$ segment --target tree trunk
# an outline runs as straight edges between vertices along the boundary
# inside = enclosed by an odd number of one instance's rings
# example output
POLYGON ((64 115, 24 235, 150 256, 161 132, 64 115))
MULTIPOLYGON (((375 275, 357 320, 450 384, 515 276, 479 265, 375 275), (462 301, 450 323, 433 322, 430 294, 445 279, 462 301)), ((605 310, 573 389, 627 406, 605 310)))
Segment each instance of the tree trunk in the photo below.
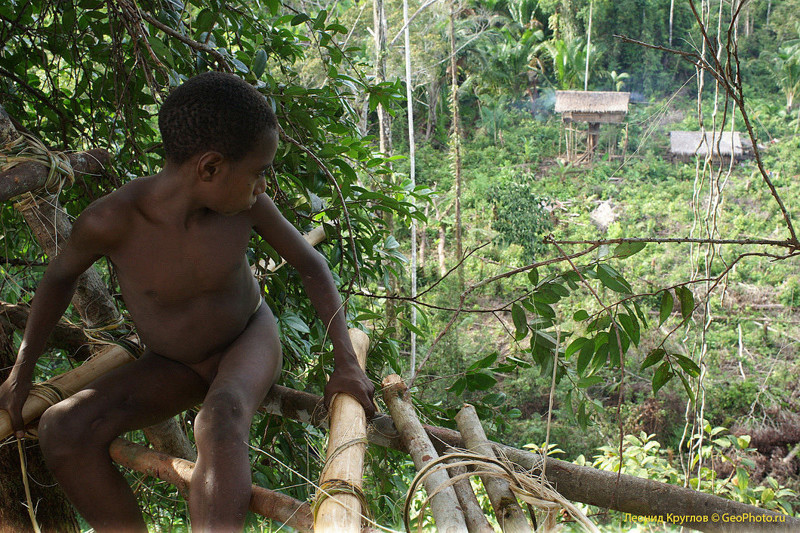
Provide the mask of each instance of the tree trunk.
MULTIPOLYGON (((29 482, 31 498, 35 505, 37 522, 43 531, 71 533, 80 531, 74 510, 46 466, 39 447, 31 439, 23 442, 27 473, 34 482, 29 482)), ((23 482, 20 458, 17 447, 11 440, 0 447, 0 470, 3 474, 0 486, 0 533, 26 533, 34 530, 29 515, 24 503, 26 499, 23 482)), ((11 332, 0 323, 0 382, 7 378, 15 357, 10 338, 11 332)))
POLYGON ((450 7, 449 27, 450 41, 451 96, 452 126, 451 149, 454 169, 456 190, 455 201, 455 228, 456 254, 459 288, 459 293, 464 291, 464 275, 463 266, 461 262, 463 255, 461 212, 461 191, 462 187, 461 178, 462 163, 460 150, 461 144, 460 112, 458 98, 458 73, 456 57, 456 49, 454 23, 456 12, 455 0, 451 0, 450 7))

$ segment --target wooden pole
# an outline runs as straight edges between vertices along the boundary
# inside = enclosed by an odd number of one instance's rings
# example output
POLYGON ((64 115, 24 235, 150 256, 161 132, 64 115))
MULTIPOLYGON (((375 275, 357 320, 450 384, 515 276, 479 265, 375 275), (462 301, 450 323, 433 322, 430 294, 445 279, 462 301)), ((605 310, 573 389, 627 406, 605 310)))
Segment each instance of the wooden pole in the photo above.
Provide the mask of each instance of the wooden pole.
MULTIPOLYGON (((188 494, 195 463, 135 444, 119 438, 111 442, 109 453, 112 459, 119 464, 145 474, 174 484, 185 498, 188 494)), ((274 520, 301 531, 312 531, 311 506, 287 495, 253 485, 249 507, 250 511, 274 520)))
MULTIPOLYGON (((330 428, 325 466, 320 477, 320 487, 317 498, 324 498, 319 505, 314 520, 314 532, 349 533, 358 533, 361 529, 361 516, 364 511, 360 498, 355 494, 337 491, 336 484, 359 492, 362 488, 364 456, 367 443, 366 418, 363 407, 354 397, 344 394, 336 394, 331 402, 330 417, 330 428)), ((351 341, 361 368, 365 369, 369 338, 363 331, 354 328, 349 331, 351 341)))
MULTIPOLYGON (((485 474, 481 479, 488 495, 498 522, 504 532, 515 533, 532 533, 532 529, 507 481, 485 474)), ((497 458, 486 436, 474 407, 466 403, 455 417, 459 429, 468 449, 476 454, 494 459, 497 458)))
MULTIPOLYGON (((688 516, 684 525, 701 531, 716 532, 739 532, 744 527, 757 527, 762 530, 793 532, 800 531, 800 519, 683 487, 623 474, 578 465, 494 442, 490 442, 495 451, 526 470, 541 470, 546 459, 547 480, 567 499, 638 516, 688 516), (752 518, 747 522, 721 522, 722 515, 731 518, 752 518), (720 520, 713 522, 714 512, 720 520)), ((263 409, 270 413, 323 427, 326 413, 320 396, 275 385, 263 404, 263 409)), ((370 421, 367 434, 370 443, 403 451, 409 450, 391 417, 379 414, 370 421)), ((435 426, 423 425, 425 432, 444 447, 464 448, 465 444, 459 431, 435 426)))
MULTIPOLYGON (((494 533, 494 530, 488 521, 474 492, 469 478, 463 478, 456 482, 453 486, 467 525, 468 533, 494 533)), ((467 468, 464 466, 448 467, 449 475, 453 478, 467 473, 467 468)), ((449 464, 457 462, 457 460, 452 459, 445 461, 449 464)))
MULTIPOLYGON (((42 389, 42 393, 31 392, 23 407, 22 413, 24 424, 29 423, 36 419, 49 407, 58 401, 74 394, 105 373, 115 368, 134 360, 135 356, 119 345, 110 345, 80 366, 48 380, 39 385, 42 389)), ((10 418, 5 410, 0 410, 0 442, 13 433, 10 418)))
MULTIPOLYGON (((439 457, 423 427, 417 418, 413 407, 408 398, 408 390, 399 376, 393 374, 383 379, 384 398, 399 432, 403 443, 410 454, 418 471, 439 457)), ((453 487, 449 486, 450 478, 446 471, 440 469, 431 471, 425 479, 424 485, 429 496, 431 509, 438 531, 445 533, 461 533, 468 530, 465 519, 453 487)))

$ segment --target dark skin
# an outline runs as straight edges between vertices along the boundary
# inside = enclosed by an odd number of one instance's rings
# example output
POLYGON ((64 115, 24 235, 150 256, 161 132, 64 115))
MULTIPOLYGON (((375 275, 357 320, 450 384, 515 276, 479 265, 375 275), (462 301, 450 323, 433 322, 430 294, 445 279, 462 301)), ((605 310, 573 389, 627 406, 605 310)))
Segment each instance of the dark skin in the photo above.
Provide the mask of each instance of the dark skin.
POLYGON ((134 494, 110 460, 107 447, 119 434, 156 423, 203 402, 194 426, 198 455, 189 498, 190 515, 194 531, 242 531, 250 496, 251 476, 248 455, 249 426, 256 410, 281 371, 281 352, 276 322, 270 309, 263 302, 245 254, 253 229, 301 274, 304 286, 333 343, 335 367, 325 391, 326 403, 337 393, 349 393, 362 404, 368 417, 374 416, 373 385, 358 365, 348 334, 340 297, 324 258, 308 244, 265 194, 265 173, 272 163, 277 147, 277 132, 267 130, 245 158, 236 162, 215 151, 201 152, 180 165, 168 161, 161 173, 133 181, 89 206, 75 223, 71 237, 57 257, 52 260, 35 295, 20 351, 9 378, 0 387, 0 408, 7 410, 18 437, 22 434, 21 408, 29 392, 35 363, 43 350, 48 336, 70 302, 78 276, 103 255, 113 262, 125 303, 148 350, 140 359, 102 376, 84 390, 47 410, 40 420, 39 434, 46 461, 78 511, 96 531, 147 531, 134 494))

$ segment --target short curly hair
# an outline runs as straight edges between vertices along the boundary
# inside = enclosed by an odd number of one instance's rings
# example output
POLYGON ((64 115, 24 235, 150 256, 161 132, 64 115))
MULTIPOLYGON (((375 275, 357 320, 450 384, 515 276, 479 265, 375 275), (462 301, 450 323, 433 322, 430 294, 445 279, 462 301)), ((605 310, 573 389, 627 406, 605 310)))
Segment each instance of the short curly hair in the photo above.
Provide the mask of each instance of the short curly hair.
POLYGON ((254 87, 235 75, 217 72, 206 72, 190 79, 172 91, 165 100, 158 114, 158 121, 167 160, 181 165, 200 151, 214 150, 235 161, 243 159, 253 148, 262 133, 269 130, 277 131, 277 121, 274 113, 263 96, 254 87))

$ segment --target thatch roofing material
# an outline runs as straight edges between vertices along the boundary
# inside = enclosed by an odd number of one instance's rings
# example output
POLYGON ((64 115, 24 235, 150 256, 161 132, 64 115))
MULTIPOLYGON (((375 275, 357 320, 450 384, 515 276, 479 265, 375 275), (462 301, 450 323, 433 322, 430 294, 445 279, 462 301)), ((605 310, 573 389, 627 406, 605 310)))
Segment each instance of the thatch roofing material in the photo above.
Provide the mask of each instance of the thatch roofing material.
POLYGON ((671 131, 670 136, 670 150, 672 154, 683 156, 695 156, 703 157, 708 156, 710 146, 712 157, 741 157, 744 152, 740 133, 731 131, 721 132, 677 131, 671 131))
POLYGON ((627 113, 630 96, 630 92, 577 91, 556 91, 555 113, 627 113))

